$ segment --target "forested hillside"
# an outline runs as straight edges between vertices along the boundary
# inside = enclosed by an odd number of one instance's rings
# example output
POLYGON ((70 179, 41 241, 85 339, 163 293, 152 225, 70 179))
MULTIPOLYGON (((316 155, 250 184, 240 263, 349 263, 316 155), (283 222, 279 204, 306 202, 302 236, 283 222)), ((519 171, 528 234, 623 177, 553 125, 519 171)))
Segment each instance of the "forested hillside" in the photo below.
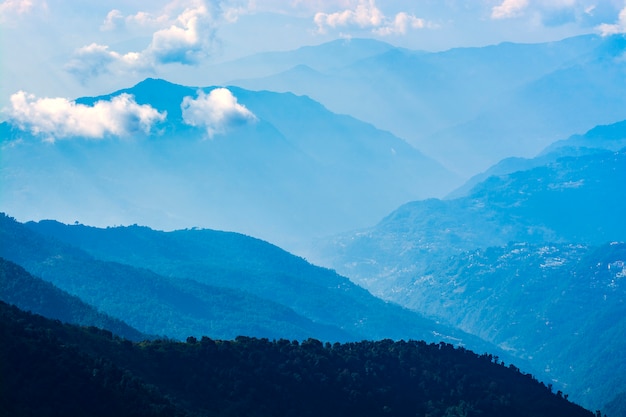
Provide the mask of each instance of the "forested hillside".
POLYGON ((95 306, 101 311, 123 320, 144 333, 162 335, 182 340, 189 336, 207 336, 230 339, 240 335, 274 338, 300 339, 313 337, 326 341, 347 341, 412 338, 435 342, 444 341, 463 344, 481 351, 496 352, 494 348, 480 339, 456 330, 397 305, 379 299, 333 271, 315 266, 269 243, 238 234, 206 230, 186 230, 163 232, 137 226, 102 229, 78 225, 69 226, 50 221, 25 225, 3 215, 0 219, 0 238, 12 241, 12 246, 0 246, 0 255, 22 266, 28 271, 95 306))
MULTIPOLYGON (((334 237, 325 242, 318 262, 333 267, 377 295, 443 321, 486 339, 518 358, 528 359, 544 377, 569 390, 574 398, 586 405, 600 408, 624 390, 624 355, 626 294, 620 265, 626 260, 624 245, 626 231, 623 215, 626 211, 626 188, 622 185, 626 174, 626 151, 604 150, 600 149, 585 150, 549 160, 526 169, 492 176, 477 184, 462 197, 445 200, 422 200, 404 204, 372 228, 334 237)), ((612 132, 604 141, 619 141, 621 129, 619 125, 598 131, 612 132)), ((589 134, 587 141, 602 142, 601 136, 589 134)))
POLYGON ((112 318, 98 311, 93 307, 85 303, 78 297, 71 295, 49 283, 33 276, 17 265, 0 257, 0 301, 15 305, 23 310, 32 312, 51 319, 59 320, 63 322, 85 326, 96 326, 112 332, 117 335, 130 340, 140 341, 148 337, 120 320, 112 318))
POLYGON ((590 417, 594 414, 570 402, 562 392, 553 393, 550 387, 487 354, 479 355, 445 343, 435 344, 413 341, 390 341, 324 344, 314 339, 298 341, 260 339, 241 337, 231 341, 189 338, 185 343, 161 340, 134 344, 93 328, 79 328, 28 314, 1 302, 0 307, 0 353, 4 359, 0 364, 3 388, 0 392, 0 414, 10 416, 115 415, 160 416, 170 415, 237 416, 335 416, 356 415, 381 416, 450 415, 532 417, 553 416, 590 417))

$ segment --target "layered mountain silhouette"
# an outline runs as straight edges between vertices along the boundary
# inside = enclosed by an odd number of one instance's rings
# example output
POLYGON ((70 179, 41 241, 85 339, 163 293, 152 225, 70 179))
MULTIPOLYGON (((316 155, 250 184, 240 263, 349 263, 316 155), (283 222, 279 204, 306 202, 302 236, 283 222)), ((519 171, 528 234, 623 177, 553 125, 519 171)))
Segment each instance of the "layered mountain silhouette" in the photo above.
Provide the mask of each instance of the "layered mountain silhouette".
MULTIPOLYGON (((392 132, 466 178, 482 171, 506 157, 532 157, 554 141, 601 124, 608 124, 624 119, 625 97, 622 80, 626 69, 623 59, 625 41, 623 35, 604 37, 587 35, 541 44, 524 44, 504 43, 487 47, 457 48, 441 52, 412 51, 396 48, 333 68, 314 67, 305 63, 271 75, 235 79, 231 83, 245 88, 292 92, 309 96, 336 112, 349 114, 392 132)), ((324 62, 326 45, 320 45, 318 53, 319 61, 324 62)), ((283 61, 297 52, 283 52, 283 61)))
MULTIPOLYGON (((129 93, 139 105, 148 104, 168 116, 147 136, 140 132, 130 137, 98 139, 62 138, 51 143, 47 136, 35 136, 16 125, 3 124, 3 156, 1 209, 9 213, 18 213, 22 220, 52 218, 70 223, 75 221, 102 226, 139 223, 163 229, 173 229, 198 226, 241 232, 288 246, 309 238, 365 226, 406 201, 434 195, 444 195, 457 181, 453 175, 397 137, 353 118, 332 113, 311 99, 287 93, 255 92, 230 87, 231 95, 254 115, 254 120, 234 120, 211 137, 204 126, 192 126, 183 119, 181 105, 185 97, 198 98, 198 89, 176 85, 160 80, 149 79, 129 89, 106 96, 80 99, 75 103, 87 105, 129 93)), ((206 95, 214 89, 205 87, 206 95)))
POLYGON ((165 336, 183 340, 189 336, 207 336, 231 339, 239 335, 261 337, 299 339, 310 337, 331 341, 349 341, 386 338, 442 341, 470 346, 479 351, 493 351, 493 347, 479 339, 437 323, 416 313, 379 299, 332 271, 315 266, 268 243, 238 234, 208 230, 188 230, 161 232, 138 226, 101 229, 79 225, 71 226, 49 221, 25 225, 3 215, 0 231, 2 240, 14 242, 11 246, 3 246, 0 256, 22 266, 31 273, 78 297, 105 313, 122 320, 146 334, 165 336))
MULTIPOLYGON (((310 375, 290 368, 295 356, 264 375, 290 382, 276 392, 299 398, 290 390, 312 375, 321 382, 344 381, 349 404, 382 392, 362 382, 391 368, 374 366, 370 353, 404 352, 399 356, 410 381, 430 386, 444 377, 406 365, 407 346, 423 348, 426 344, 389 341, 355 344, 362 339, 425 339, 428 343, 442 341, 497 355, 479 359, 516 376, 533 381, 514 366, 504 367, 499 358, 538 375, 560 392, 543 400, 567 403, 562 393, 592 409, 625 410, 623 338, 626 333, 626 37, 582 36, 556 42, 526 45, 512 43, 437 52, 412 51, 376 41, 347 39, 295 51, 260 54, 213 67, 209 78, 228 88, 177 86, 164 80, 148 79, 132 87, 98 97, 82 97, 67 105, 94 107, 129 100, 144 107, 120 121, 123 133, 70 134, 53 128, 80 120, 42 120, 30 124, 16 118, 0 124, 0 299, 48 317, 84 326, 82 329, 36 318, 1 305, 4 336, 15 336, 26 376, 34 359, 48 370, 60 366, 48 354, 72 371, 73 389, 84 383, 86 395, 110 402, 114 415, 142 408, 146 415, 185 415, 186 411, 204 412, 211 407, 194 397, 201 375, 189 372, 190 379, 165 380, 217 348, 263 366, 273 363, 252 346, 272 355, 305 353, 299 364, 314 364, 310 375), (313 372, 339 359, 335 354, 365 347, 369 363, 354 368, 354 356, 339 374, 313 372), (93 357, 102 336, 116 353, 113 356, 93 357), (269 243, 267 240, 336 270, 322 269, 269 243), (152 369, 142 361, 143 355, 162 358, 163 369, 152 369), (165 340, 133 344, 114 335, 134 340, 162 336, 165 340), (140 112, 158 112, 149 129, 140 112), (308 338, 349 343, 326 344, 308 338)), ((452 404, 441 400, 418 409, 422 414, 468 415, 497 409, 494 415, 514 415, 502 379, 487 385, 480 402, 459 399, 478 386, 469 372, 446 374, 459 382, 444 389, 452 404)), ((215 386, 225 414, 244 414, 274 384, 245 391, 241 384, 215 386), (243 405, 227 396, 244 393, 243 405)), ((452 357, 453 348, 445 343, 429 347, 452 357)), ((534 384, 538 396, 551 388, 534 384)), ((391 413, 399 408, 389 405, 379 411, 391 413)))

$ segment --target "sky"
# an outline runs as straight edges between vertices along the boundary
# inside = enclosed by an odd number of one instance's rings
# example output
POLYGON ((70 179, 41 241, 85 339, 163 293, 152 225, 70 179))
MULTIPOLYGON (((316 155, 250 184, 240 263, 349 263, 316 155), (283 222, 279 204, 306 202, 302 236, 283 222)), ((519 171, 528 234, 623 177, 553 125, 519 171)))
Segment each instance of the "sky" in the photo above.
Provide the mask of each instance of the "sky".
MULTIPOLYGON (((457 47, 480 46, 508 41, 530 43, 557 40, 582 34, 594 33, 603 35, 626 32, 626 0, 347 0, 156 0, 149 2, 134 0, 93 1, 43 0, 2 0, 0 6, 0 121, 16 116, 16 106, 26 106, 31 112, 37 106, 57 105, 66 108, 75 97, 102 95, 133 85, 147 77, 157 77, 188 85, 212 85, 210 65, 259 52, 295 49, 305 45, 314 45, 340 38, 373 38, 406 48, 433 51, 457 47)), ((132 102, 128 102, 135 112, 143 112, 132 102)), ((159 115, 147 114, 149 120, 158 119, 159 115)))

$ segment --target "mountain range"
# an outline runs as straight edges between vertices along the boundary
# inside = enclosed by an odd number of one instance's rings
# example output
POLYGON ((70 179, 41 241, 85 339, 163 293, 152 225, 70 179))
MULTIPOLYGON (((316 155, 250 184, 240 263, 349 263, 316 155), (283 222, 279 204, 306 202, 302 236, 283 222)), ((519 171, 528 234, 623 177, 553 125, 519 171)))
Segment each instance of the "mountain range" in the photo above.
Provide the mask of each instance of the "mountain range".
MULTIPOLYGON (((338 66, 310 65, 304 61, 271 75, 264 75, 267 71, 232 80, 232 84, 255 90, 289 91, 310 96, 335 112, 349 114, 395 134, 464 178, 477 174, 506 157, 533 157, 552 142, 598 125, 613 123, 626 117, 623 82, 626 67, 622 58, 626 43, 623 34, 605 37, 587 35, 554 42, 535 44, 504 43, 487 47, 457 48, 439 52, 412 51, 400 48, 385 49, 379 53, 338 66)), ((302 53, 299 49, 282 53, 280 61, 296 62, 292 58, 302 53)), ((320 45, 317 62, 325 62, 327 45, 320 45)), ((350 41, 345 41, 344 50, 350 50, 350 41)))
POLYGON ((79 225, 66 225, 51 221, 23 224, 3 215, 0 231, 1 241, 13 243, 1 247, 0 256, 23 267, 31 274, 44 280, 92 305, 101 312, 122 320, 145 334, 160 335, 183 340, 189 336, 207 336, 231 339, 239 335, 261 337, 299 339, 313 337, 329 341, 344 341, 409 338, 432 341, 444 340, 473 347, 477 351, 491 351, 493 347, 477 338, 438 323, 394 304, 382 301, 333 271, 315 266, 268 243, 238 234, 208 230, 186 230, 163 232, 137 226, 101 229, 79 225))
POLYGON ((0 210, 18 215, 23 220, 52 218, 70 223, 75 221, 102 226, 139 223, 166 230, 197 226, 236 231, 266 239, 285 247, 292 247, 306 239, 368 225, 407 200, 445 194, 459 179, 399 138, 348 116, 334 114, 309 98, 288 93, 256 92, 231 87, 228 94, 255 117, 241 120, 224 109, 221 132, 207 132, 205 126, 192 126, 180 107, 185 97, 208 97, 214 88, 200 89, 171 84, 162 80, 149 79, 131 88, 105 96, 75 100, 77 106, 91 106, 98 102, 107 103, 125 94, 132 96, 138 105, 148 105, 168 116, 148 135, 138 131, 129 137, 96 139, 77 137, 53 139, 34 134, 27 126, 6 122, 0 125, 3 159, 0 179, 3 185, 0 210))

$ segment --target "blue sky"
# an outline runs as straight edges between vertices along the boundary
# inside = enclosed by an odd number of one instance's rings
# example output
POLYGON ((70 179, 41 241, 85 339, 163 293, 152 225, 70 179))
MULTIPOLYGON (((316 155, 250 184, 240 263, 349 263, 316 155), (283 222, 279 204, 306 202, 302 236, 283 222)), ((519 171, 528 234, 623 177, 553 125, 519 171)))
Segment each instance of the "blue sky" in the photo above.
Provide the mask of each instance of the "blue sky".
POLYGON ((71 2, 60 0, 5 0, 0 3, 1 52, 0 71, 0 108, 4 109, 3 120, 11 106, 11 97, 21 90, 30 100, 59 97, 71 99, 81 96, 102 94, 131 85, 147 77, 161 77, 177 82, 199 85, 211 85, 210 65, 261 51, 294 49, 300 46, 317 44, 339 38, 369 37, 412 49, 441 50, 461 46, 478 46, 506 41, 523 42, 549 41, 586 33, 622 33, 626 31, 626 2, 622 0, 417 0, 413 1, 379 0, 224 0, 158 0, 151 2, 128 0, 71 2))

